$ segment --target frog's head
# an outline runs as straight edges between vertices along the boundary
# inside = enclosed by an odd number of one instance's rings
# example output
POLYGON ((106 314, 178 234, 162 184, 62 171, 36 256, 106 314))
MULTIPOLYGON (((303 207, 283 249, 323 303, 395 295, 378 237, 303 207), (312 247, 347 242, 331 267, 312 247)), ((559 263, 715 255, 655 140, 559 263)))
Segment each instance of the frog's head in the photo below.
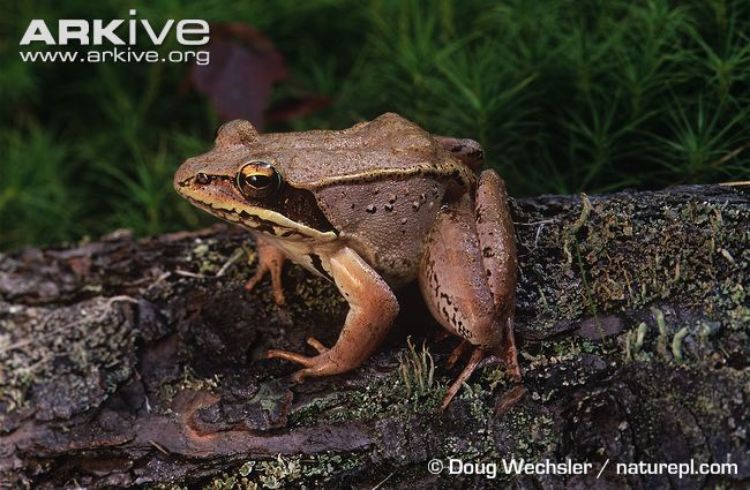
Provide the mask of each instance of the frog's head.
MULTIPOLYGON (((227 123, 219 129, 214 148, 205 154, 187 159, 176 172, 174 183, 177 192, 199 207, 221 218, 282 239, 328 241, 371 220, 369 214, 358 215, 362 208, 372 201, 379 188, 398 181, 406 188, 408 182, 429 178, 450 189, 450 195, 458 195, 473 187, 476 180, 472 170, 455 156, 454 147, 461 149, 466 146, 452 139, 448 142, 437 139, 415 124, 395 114, 384 114, 369 122, 362 122, 347 129, 261 134, 247 121, 238 120, 227 123)), ((393 219, 400 222, 402 218, 394 213, 393 219)))
POLYGON ((207 153, 187 159, 177 170, 173 183, 177 192, 198 207, 224 220, 241 225, 249 229, 288 240, 305 240, 328 241, 337 237, 333 227, 320 210, 310 190, 296 187, 285 179, 284 156, 273 151, 274 145, 265 144, 262 137, 248 121, 236 120, 225 124, 219 129, 214 148, 207 153))

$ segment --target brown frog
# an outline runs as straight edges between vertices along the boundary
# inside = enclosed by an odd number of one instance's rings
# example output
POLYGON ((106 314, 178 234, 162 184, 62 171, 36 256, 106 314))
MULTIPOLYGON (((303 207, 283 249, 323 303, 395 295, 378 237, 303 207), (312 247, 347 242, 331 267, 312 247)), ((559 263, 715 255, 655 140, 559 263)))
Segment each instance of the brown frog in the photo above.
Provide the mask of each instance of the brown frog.
POLYGON ((335 283, 351 307, 338 340, 330 349, 312 337, 307 341, 318 353, 313 356, 279 350, 270 350, 266 356, 288 360, 303 365, 293 379, 342 373, 358 367, 378 348, 400 309, 393 290, 416 279, 432 314, 449 332, 463 339, 448 360, 451 366, 469 349, 473 350, 468 363, 446 393, 444 408, 485 356, 501 361, 515 379, 521 378, 512 328, 517 267, 514 233, 503 180, 492 170, 474 173, 483 156, 480 146, 473 141, 434 136, 399 115, 390 113, 341 131, 321 130, 293 133, 259 134, 247 120, 231 121, 220 127, 213 150, 183 162, 173 179, 176 191, 202 210, 251 230, 256 237, 259 254, 258 271, 245 287, 250 290, 269 272, 277 304, 284 303, 280 269, 286 258, 335 283))

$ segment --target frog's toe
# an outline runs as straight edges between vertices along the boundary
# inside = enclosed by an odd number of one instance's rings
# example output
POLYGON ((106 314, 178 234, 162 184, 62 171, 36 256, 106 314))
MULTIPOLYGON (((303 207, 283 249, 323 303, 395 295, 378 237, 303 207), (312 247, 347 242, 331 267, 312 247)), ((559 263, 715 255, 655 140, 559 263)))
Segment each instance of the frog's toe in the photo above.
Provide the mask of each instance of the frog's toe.
POLYGON ((266 265, 259 265, 255 274, 245 283, 244 288, 246 291, 251 292, 264 277, 270 272, 272 283, 272 290, 275 303, 280 306, 285 303, 285 298, 281 278, 281 271, 280 267, 270 267, 266 265))
POLYGON ((267 270, 259 267, 254 275, 245 283, 244 288, 246 291, 251 292, 255 287, 263 278, 265 275, 267 270))
POLYGON ((281 306, 285 304, 285 298, 283 290, 281 289, 274 288, 274 301, 276 305, 281 306))
POLYGON ((291 377, 292 381, 295 383, 302 383, 304 380, 306 378, 314 375, 315 369, 314 367, 307 368, 301 369, 295 372, 291 377))
POLYGON ((312 346, 319 354, 323 354, 329 351, 329 348, 325 347, 322 343, 315 338, 310 336, 307 340, 308 345, 312 346))
POLYGON ((315 357, 311 357, 289 351, 277 349, 270 349, 266 354, 266 359, 280 359, 285 360, 299 364, 308 367, 315 365, 315 357))
POLYGON ((334 359, 332 355, 332 350, 325 347, 314 339, 312 339, 312 343, 308 342, 316 348, 326 349, 326 350, 317 355, 312 357, 287 351, 274 349, 268 351, 265 357, 287 360, 301 365, 305 367, 299 370, 292 375, 292 380, 298 383, 309 377, 318 377, 339 374, 350 370, 355 366, 350 366, 340 360, 334 359), (318 344, 317 347, 313 344, 318 344))
POLYGON ((460 343, 454 348, 449 357, 446 363, 446 368, 449 370, 453 368, 457 362, 471 346, 471 343, 465 339, 461 339, 460 343))
POLYGON ((463 370, 449 387, 441 404, 441 410, 445 410, 459 391, 463 385, 473 373, 479 365, 482 360, 486 357, 486 353, 482 349, 477 347, 474 350, 469 360, 463 370))
POLYGON ((339 374, 349 370, 347 369, 342 369, 342 366, 338 363, 334 362, 327 353, 327 352, 311 358, 313 364, 310 366, 299 370, 292 375, 292 380, 297 383, 302 383, 306 378, 313 377, 319 377, 339 374))

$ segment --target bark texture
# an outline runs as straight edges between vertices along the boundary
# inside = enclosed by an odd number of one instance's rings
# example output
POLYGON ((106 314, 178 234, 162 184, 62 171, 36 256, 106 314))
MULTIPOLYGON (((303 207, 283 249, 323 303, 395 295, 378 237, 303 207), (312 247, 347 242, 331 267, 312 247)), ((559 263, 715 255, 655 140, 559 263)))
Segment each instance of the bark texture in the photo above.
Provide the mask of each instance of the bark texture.
POLYGON ((747 487, 750 483, 750 278, 750 193, 720 187, 681 187, 658 192, 625 192, 603 196, 548 196, 513 201, 521 265, 516 326, 524 373, 523 385, 512 385, 496 365, 480 369, 445 413, 436 411, 444 390, 461 365, 448 372, 443 365, 456 340, 437 340, 438 329, 413 287, 400 292, 401 314, 385 345, 365 366, 349 374, 292 385, 287 377, 297 367, 261 358, 269 347, 309 351, 304 341, 310 334, 329 344, 335 341, 347 309, 334 287, 291 265, 285 269, 286 308, 275 307, 267 280, 250 296, 241 286, 252 273, 252 245, 243 231, 225 226, 135 240, 125 231, 69 248, 32 248, 0 256, 0 480, 10 487, 57 488, 128 486, 250 488, 313 486, 379 488, 496 487, 501 484, 523 488, 656 488, 747 487), (536 462, 591 462, 594 470, 582 475, 499 475, 495 478, 429 473, 426 463, 433 458, 498 463, 512 456, 536 462), (616 462, 683 463, 692 459, 697 463, 737 463, 736 475, 618 475, 616 462))

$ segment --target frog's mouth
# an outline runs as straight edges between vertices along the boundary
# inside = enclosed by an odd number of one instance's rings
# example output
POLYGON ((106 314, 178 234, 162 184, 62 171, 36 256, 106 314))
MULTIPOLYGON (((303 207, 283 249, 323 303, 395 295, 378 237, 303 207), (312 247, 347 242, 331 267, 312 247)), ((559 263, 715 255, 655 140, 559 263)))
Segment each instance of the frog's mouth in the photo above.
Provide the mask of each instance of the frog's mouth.
POLYGON ((321 213, 312 195, 304 190, 285 189, 281 195, 262 203, 262 207, 249 202, 236 191, 230 178, 216 177, 207 184, 199 184, 190 179, 175 186, 176 191, 197 207, 224 220, 252 230, 286 240, 297 241, 331 241, 338 236, 333 227, 321 213))

